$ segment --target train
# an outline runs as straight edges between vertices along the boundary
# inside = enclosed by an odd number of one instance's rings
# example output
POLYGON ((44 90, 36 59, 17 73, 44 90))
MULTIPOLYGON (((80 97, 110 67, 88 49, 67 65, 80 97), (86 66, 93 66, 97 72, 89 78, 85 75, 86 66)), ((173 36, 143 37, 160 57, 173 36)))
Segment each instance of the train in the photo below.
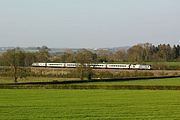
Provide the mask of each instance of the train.
MULTIPOLYGON (((93 64, 84 64, 84 66, 88 66, 94 69, 126 69, 141 70, 149 70, 153 69, 151 67, 151 65, 145 64, 111 64, 105 63, 95 64, 91 63, 93 64)), ((80 63, 32 63, 32 67, 45 67, 60 68, 75 68, 80 66, 80 63)))

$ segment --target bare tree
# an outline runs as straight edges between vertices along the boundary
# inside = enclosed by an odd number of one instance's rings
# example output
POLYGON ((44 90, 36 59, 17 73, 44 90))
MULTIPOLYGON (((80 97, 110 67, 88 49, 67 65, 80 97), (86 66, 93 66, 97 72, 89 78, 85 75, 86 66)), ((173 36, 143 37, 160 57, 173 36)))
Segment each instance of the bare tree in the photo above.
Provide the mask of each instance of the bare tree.
POLYGON ((85 75, 88 79, 91 79, 92 75, 92 67, 91 69, 90 65, 96 58, 97 57, 95 53, 94 55, 92 52, 85 49, 83 49, 79 51, 76 55, 76 61, 81 64, 79 65, 78 70, 80 75, 80 79, 83 80, 84 78, 85 75))
POLYGON ((22 70, 21 72, 21 67, 24 66, 25 52, 18 48, 14 48, 16 49, 6 50, 8 51, 3 54, 3 58, 7 64, 8 65, 11 67, 12 74, 14 78, 14 82, 17 82, 18 77, 20 77, 22 70))
POLYGON ((127 61, 126 60, 126 52, 123 48, 122 50, 119 50, 115 52, 113 56, 114 56, 114 61, 119 62, 127 61))
POLYGON ((110 54, 111 56, 111 52, 108 50, 104 49, 101 49, 96 51, 97 53, 98 58, 97 56, 98 63, 99 62, 107 62, 109 59, 110 54))
POLYGON ((74 56, 73 52, 64 52, 64 53, 61 57, 62 60, 61 61, 65 63, 68 62, 66 63, 70 62, 74 62, 75 60, 74 61, 74 56))
POLYGON ((136 46, 132 46, 132 47, 128 49, 127 54, 128 52, 128 59, 129 61, 138 62, 142 62, 143 61, 143 57, 144 53, 142 45, 134 45, 136 46))
POLYGON ((36 53, 36 58, 37 62, 47 62, 48 61, 50 56, 49 53, 50 49, 46 46, 41 46, 43 47, 38 47, 39 52, 36 53))

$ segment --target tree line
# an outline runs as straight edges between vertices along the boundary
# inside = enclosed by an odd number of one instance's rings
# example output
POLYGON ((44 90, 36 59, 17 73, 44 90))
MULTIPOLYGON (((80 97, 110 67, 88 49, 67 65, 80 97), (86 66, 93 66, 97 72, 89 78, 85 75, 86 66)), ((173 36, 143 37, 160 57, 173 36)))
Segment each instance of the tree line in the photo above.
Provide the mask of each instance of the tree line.
POLYGON ((146 44, 138 44, 133 46, 126 50, 122 49, 115 51, 106 50, 102 49, 98 50, 94 50, 80 49, 79 51, 75 52, 69 49, 64 52, 65 53, 57 54, 50 54, 50 50, 47 46, 43 46, 38 48, 39 52, 26 52, 20 48, 17 48, 8 50, 0 55, 0 66, 10 66, 11 68, 11 72, 15 82, 17 82, 17 79, 20 77, 26 76, 28 72, 28 67, 34 62, 60 62, 67 63, 72 62, 81 64, 79 68, 77 68, 77 71, 79 71, 79 75, 81 79, 83 79, 85 75, 88 79, 91 79, 92 73, 93 75, 91 68, 86 66, 85 63, 96 63, 109 62, 113 63, 130 62, 140 63, 147 62, 168 61, 180 61, 180 45, 177 45, 171 46, 168 44, 161 44, 156 46, 149 43, 144 43, 146 44))
MULTIPOLYGON (((149 43, 144 43, 146 44, 138 44, 133 46, 126 50, 124 49, 122 49, 115 51, 106 50, 102 49, 94 51, 89 51, 91 55, 92 58, 91 58, 93 62, 101 63, 102 62, 118 62, 116 63, 125 62, 133 62, 137 63, 150 62, 161 62, 180 61, 180 45, 177 45, 171 46, 168 44, 161 44, 156 46, 149 43)), ((79 53, 80 52, 84 51, 82 50, 81 50, 76 53, 70 50, 67 50, 64 54, 58 55, 51 57, 51 61, 56 62, 77 62, 76 56, 77 57, 79 53)))
POLYGON ((180 61, 180 45, 177 45, 171 46, 168 44, 161 44, 156 46, 149 43, 144 43, 146 44, 138 44, 131 47, 126 50, 125 49, 121 49, 114 51, 113 51, 102 49, 97 50, 81 49, 80 50, 75 52, 70 49, 67 49, 64 53, 50 54, 50 50, 48 47, 44 46, 37 48, 40 50, 37 52, 25 52, 23 49, 19 48, 12 49, 8 50, 2 54, 0 56, 0 65, 3 66, 10 66, 14 61, 14 64, 18 64, 18 66, 26 66, 24 67, 30 66, 34 62, 56 62, 71 63, 71 62, 75 63, 84 61, 85 62, 101 63, 104 62, 114 63, 129 62, 141 63, 146 62, 153 62, 180 61))

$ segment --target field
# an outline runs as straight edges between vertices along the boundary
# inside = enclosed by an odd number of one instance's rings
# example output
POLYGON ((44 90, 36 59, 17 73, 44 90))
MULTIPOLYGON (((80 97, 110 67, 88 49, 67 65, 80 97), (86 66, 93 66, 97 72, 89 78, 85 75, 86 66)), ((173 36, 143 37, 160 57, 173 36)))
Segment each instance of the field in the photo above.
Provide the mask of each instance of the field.
POLYGON ((175 70, 180 70, 180 62, 148 62, 146 63, 152 65, 153 69, 165 69, 173 70, 177 69, 175 70))
POLYGON ((82 83, 80 84, 89 85, 144 85, 148 86, 147 85, 155 86, 159 85, 157 86, 165 86, 163 85, 170 86, 180 86, 180 77, 178 78, 168 78, 158 79, 154 79, 138 80, 125 81, 121 81, 105 82, 96 82, 82 83))
POLYGON ((43 119, 46 120, 63 119, 67 120, 71 119, 76 120, 115 120, 119 119, 126 120, 131 120, 140 119, 138 120, 147 119, 159 120, 180 119, 180 91, 170 91, 162 90, 164 91, 155 90, 157 91, 145 90, 99 90, 48 90, 44 89, 38 90, 13 90, 8 90, 0 89, 0 118, 4 120, 27 119, 39 120, 43 119))
MULTIPOLYGON (((139 80, 123 81, 118 81, 114 82, 116 81, 110 82, 96 82, 80 83, 77 84, 87 85, 89 84, 92 85, 165 85, 180 86, 180 77, 176 78, 169 78, 157 79, 153 79, 139 80)), ((28 77, 25 79, 21 79, 18 81, 19 83, 26 82, 49 82, 58 81, 79 80, 76 78, 58 78, 48 77, 50 78, 46 77, 28 77)), ((8 77, 0 77, 0 83, 12 83, 14 82, 12 78, 8 77)))
MULTIPOLYGON (((180 90, 101 90, 96 89, 92 90, 75 90, 71 89, 67 90, 61 89, 44 89, 44 87, 40 87, 39 89, 0 89, 0 119, 5 120, 25 119, 40 120, 79 120, 140 120, 144 119, 163 120, 178 120, 180 117, 180 90)), ((97 85, 101 86, 112 85, 126 85, 159 86, 180 86, 180 78, 167 78, 165 79, 160 79, 138 80, 127 81, 109 82, 99 82, 72 84, 75 85, 97 85)), ((25 79, 22 79, 18 82, 37 82, 69 80, 71 79, 47 77, 29 77, 25 79)), ((12 78, 4 77, 0 77, 0 83, 11 83, 13 82, 12 78)))

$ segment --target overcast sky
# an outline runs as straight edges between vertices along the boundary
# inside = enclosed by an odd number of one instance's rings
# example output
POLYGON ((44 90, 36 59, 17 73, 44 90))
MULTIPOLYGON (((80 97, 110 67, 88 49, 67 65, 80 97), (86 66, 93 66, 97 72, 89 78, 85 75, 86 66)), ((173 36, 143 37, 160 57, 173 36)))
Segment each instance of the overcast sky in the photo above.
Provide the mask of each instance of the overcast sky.
POLYGON ((135 44, 148 42, 156 45, 165 43, 176 44, 180 44, 180 0, 0 0, 0 46, 4 47, 7 46, 22 47, 37 46, 41 46, 45 45, 49 47, 64 48, 90 48, 109 47, 130 46, 135 44))

